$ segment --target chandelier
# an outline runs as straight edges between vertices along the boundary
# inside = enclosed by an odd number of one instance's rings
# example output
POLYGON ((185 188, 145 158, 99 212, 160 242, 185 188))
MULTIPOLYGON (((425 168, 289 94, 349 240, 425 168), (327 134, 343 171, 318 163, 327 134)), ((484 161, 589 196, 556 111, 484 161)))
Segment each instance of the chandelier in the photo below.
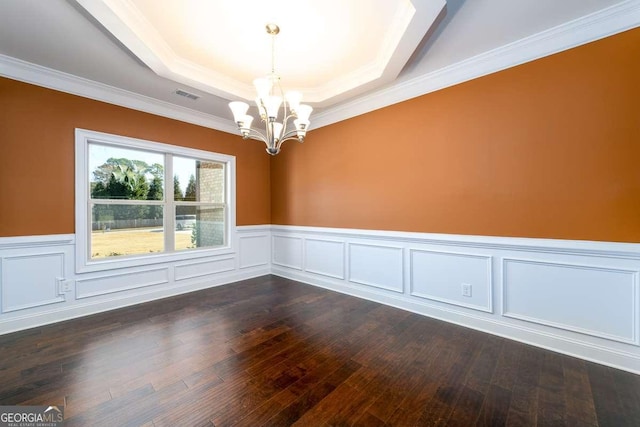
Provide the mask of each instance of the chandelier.
POLYGON ((296 139, 300 142, 304 141, 309 124, 309 117, 313 109, 310 105, 301 104, 302 94, 296 91, 289 91, 285 95, 280 85, 280 78, 275 72, 274 62, 275 54, 275 36, 281 31, 276 24, 266 24, 266 31, 271 37, 271 73, 265 77, 255 79, 253 83, 257 92, 256 105, 265 129, 264 133, 251 128, 253 116, 247 114, 249 107, 248 103, 237 101, 228 103, 243 139, 254 139, 265 143, 267 153, 274 155, 278 154, 282 145, 285 141, 296 139), (289 123, 293 118, 293 126, 289 123), (280 113, 281 105, 283 111, 280 113), (282 120, 278 121, 281 116, 282 120))

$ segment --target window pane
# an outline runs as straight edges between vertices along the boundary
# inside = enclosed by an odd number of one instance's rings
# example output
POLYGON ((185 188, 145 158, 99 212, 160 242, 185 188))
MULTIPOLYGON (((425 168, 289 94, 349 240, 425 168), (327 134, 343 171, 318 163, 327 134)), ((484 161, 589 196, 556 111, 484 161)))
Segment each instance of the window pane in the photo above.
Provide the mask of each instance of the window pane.
POLYGON ((224 166, 222 163, 213 162, 175 156, 173 164, 174 172, 174 200, 181 201, 193 201, 211 203, 225 203, 224 166))
POLYGON ((156 153, 97 144, 89 144, 89 173, 91 198, 96 199, 145 200, 163 200, 164 156, 156 153))
POLYGON ((221 246, 225 244, 225 229, 224 225, 225 213, 225 208, 218 208, 198 206, 186 206, 180 205, 176 209, 175 249, 180 250, 194 248, 210 247, 221 246))
POLYGON ((162 206, 128 205, 92 205, 91 259, 119 256, 163 252, 164 248, 164 239, 162 206))

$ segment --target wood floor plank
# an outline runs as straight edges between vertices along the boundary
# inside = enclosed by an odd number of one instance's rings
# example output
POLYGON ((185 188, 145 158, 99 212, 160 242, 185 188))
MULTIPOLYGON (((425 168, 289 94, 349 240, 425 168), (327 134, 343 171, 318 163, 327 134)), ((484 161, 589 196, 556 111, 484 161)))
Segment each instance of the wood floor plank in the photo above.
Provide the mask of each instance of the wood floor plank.
MULTIPOLYGON (((103 389, 99 387, 92 387, 90 388, 77 388, 68 393, 65 398, 65 417, 71 417, 86 412, 90 412, 91 410, 99 405, 111 400, 112 397, 108 389, 103 389)), ((49 400, 43 400, 36 404, 41 405, 48 405, 49 400)), ((22 404, 31 404, 28 402, 22 402, 22 404)))
POLYGON ((622 408, 621 413, 631 422, 640 420, 640 405, 637 403, 640 402, 640 376, 636 375, 629 375, 623 371, 611 368, 611 375, 616 388, 618 398, 622 408))
POLYGON ((496 385, 506 390, 512 390, 515 381, 517 377, 517 370, 521 355, 526 350, 527 346, 521 343, 505 341, 499 356, 494 374, 491 380, 491 384, 496 385))
POLYGON ((304 426, 306 421, 316 425, 324 422, 312 415, 308 415, 311 411, 315 411, 316 417, 322 417, 326 420, 330 414, 323 413, 323 411, 332 409, 318 405, 328 396, 342 383, 361 367, 357 362, 349 361, 304 393, 300 395, 297 399, 274 417, 269 420, 265 425, 281 426, 298 424, 304 426), (307 415, 307 421, 301 419, 307 415))
POLYGON ((592 395, 591 388, 585 362, 577 359, 568 358, 564 358, 562 362, 565 388, 565 394, 564 399, 567 416, 567 424, 580 425, 587 427, 598 425, 596 413, 592 395))
POLYGON ((538 408, 538 425, 565 425, 567 416, 565 401, 564 380, 564 376, 562 368, 562 356, 548 351, 545 355, 539 379, 538 408))
MULTIPOLYGON (((630 410, 626 409, 620 398, 619 384, 616 384, 616 373, 613 368, 592 364, 588 364, 587 366, 593 399, 599 425, 604 426, 628 427, 640 425, 640 420, 637 414, 637 410, 630 410)), ((633 390, 624 389, 621 393, 631 396, 635 393, 633 390)), ((638 401, 633 406, 638 407, 638 401)))
POLYGON ((490 336, 484 343, 480 352, 474 361, 469 374, 466 380, 466 386, 476 390, 483 394, 487 393, 492 381, 498 360, 504 341, 502 338, 490 336))
MULTIPOLYGON (((487 392, 475 425, 491 427, 497 426, 504 426, 506 422, 512 394, 512 392, 492 383, 487 392)), ((551 426, 555 424, 547 424, 551 426)))
POLYGON ((475 425, 479 417, 485 399, 485 395, 475 390, 465 386, 460 389, 460 393, 454 409, 446 423, 451 426, 457 426, 462 427, 475 425))
POLYGON ((367 397, 364 393, 353 388, 352 386, 342 383, 317 404, 304 413, 296 422, 291 425, 296 426, 323 425, 350 425, 346 420, 353 414, 362 415, 371 403, 367 401, 367 397))
MULTIPOLYGON (((304 398, 300 397, 309 392, 319 384, 326 382, 331 385, 330 390, 335 388, 334 381, 328 377, 338 370, 340 378, 347 376, 360 366, 344 358, 334 358, 313 358, 310 362, 317 363, 314 368, 308 369, 304 376, 254 410, 239 416, 231 421, 231 425, 263 425, 269 420, 278 416, 293 422, 301 415, 295 416, 299 412, 301 407, 307 407, 310 400, 308 396, 304 398)), ((320 393, 322 396, 327 395, 320 393)))
POLYGON ((511 400, 506 424, 509 426, 537 426, 538 412, 539 379, 545 352, 530 346, 526 346, 528 347, 521 353, 512 390, 511 400))
POLYGON ((147 397, 156 392, 150 385, 148 385, 132 391, 126 395, 116 399, 111 399, 95 407, 90 411, 86 411, 65 419, 65 426, 71 426, 108 425, 117 425, 109 418, 118 412, 123 414, 127 419, 130 424, 138 424, 135 413, 126 411, 132 405, 142 401, 147 397))
POLYGON ((367 411, 361 417, 357 419, 353 425, 359 426, 376 427, 387 427, 388 425, 387 423, 381 420, 374 415, 367 411))
POLYGON ((442 382, 438 387, 430 400, 426 403, 421 416, 418 421, 418 425, 446 425, 453 413, 457 402, 465 386, 465 378, 469 371, 469 360, 473 356, 460 354, 446 374, 447 380, 442 382))
MULTIPOLYGON (((407 394, 396 411, 392 414, 387 423, 391 425, 418 425, 419 420, 428 418, 423 416, 427 406, 433 399, 440 387, 447 385, 446 377, 454 365, 455 359, 445 346, 447 345, 443 345, 422 371, 424 375, 420 384, 416 389, 408 390, 407 394)), ((437 421, 434 417, 429 421, 437 421)))
POLYGON ((16 333, 0 336, 0 405, 65 405, 66 425, 99 427, 140 426, 347 426, 501 426, 567 425, 624 427, 640 425, 640 376, 529 346, 368 301, 273 276, 266 276, 16 333))
POLYGON ((411 393, 415 390, 423 383, 425 376, 420 370, 411 370, 411 364, 407 363, 401 367, 394 365, 388 365, 384 368, 390 372, 386 373, 388 379, 382 388, 380 395, 371 406, 368 411, 371 415, 384 422, 387 422, 394 412, 398 409, 405 398, 407 393, 411 393))
POLYGON ((267 329, 260 327, 239 336, 228 340, 227 341, 225 346, 238 353, 251 348, 280 334, 291 330, 291 328, 285 325, 280 325, 276 327, 267 329))

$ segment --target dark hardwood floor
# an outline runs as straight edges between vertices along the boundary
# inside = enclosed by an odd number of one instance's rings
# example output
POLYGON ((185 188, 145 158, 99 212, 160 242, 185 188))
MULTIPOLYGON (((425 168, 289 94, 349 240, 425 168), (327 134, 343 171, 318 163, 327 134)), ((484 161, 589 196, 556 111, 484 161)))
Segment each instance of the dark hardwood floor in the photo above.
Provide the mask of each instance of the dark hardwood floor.
POLYGON ((65 405, 66 426, 341 426, 345 425, 374 426, 482 425, 491 426, 640 426, 640 376, 576 359, 367 301, 272 276, 255 279, 84 318, 0 336, 0 405, 65 405))

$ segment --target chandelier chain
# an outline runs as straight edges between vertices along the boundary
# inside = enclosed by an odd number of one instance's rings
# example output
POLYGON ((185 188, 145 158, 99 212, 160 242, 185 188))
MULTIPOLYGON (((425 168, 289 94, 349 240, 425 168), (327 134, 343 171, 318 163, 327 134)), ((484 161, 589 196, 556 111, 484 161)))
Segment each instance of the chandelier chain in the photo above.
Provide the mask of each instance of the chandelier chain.
POLYGON ((271 34, 271 74, 275 76, 275 34, 271 34))

